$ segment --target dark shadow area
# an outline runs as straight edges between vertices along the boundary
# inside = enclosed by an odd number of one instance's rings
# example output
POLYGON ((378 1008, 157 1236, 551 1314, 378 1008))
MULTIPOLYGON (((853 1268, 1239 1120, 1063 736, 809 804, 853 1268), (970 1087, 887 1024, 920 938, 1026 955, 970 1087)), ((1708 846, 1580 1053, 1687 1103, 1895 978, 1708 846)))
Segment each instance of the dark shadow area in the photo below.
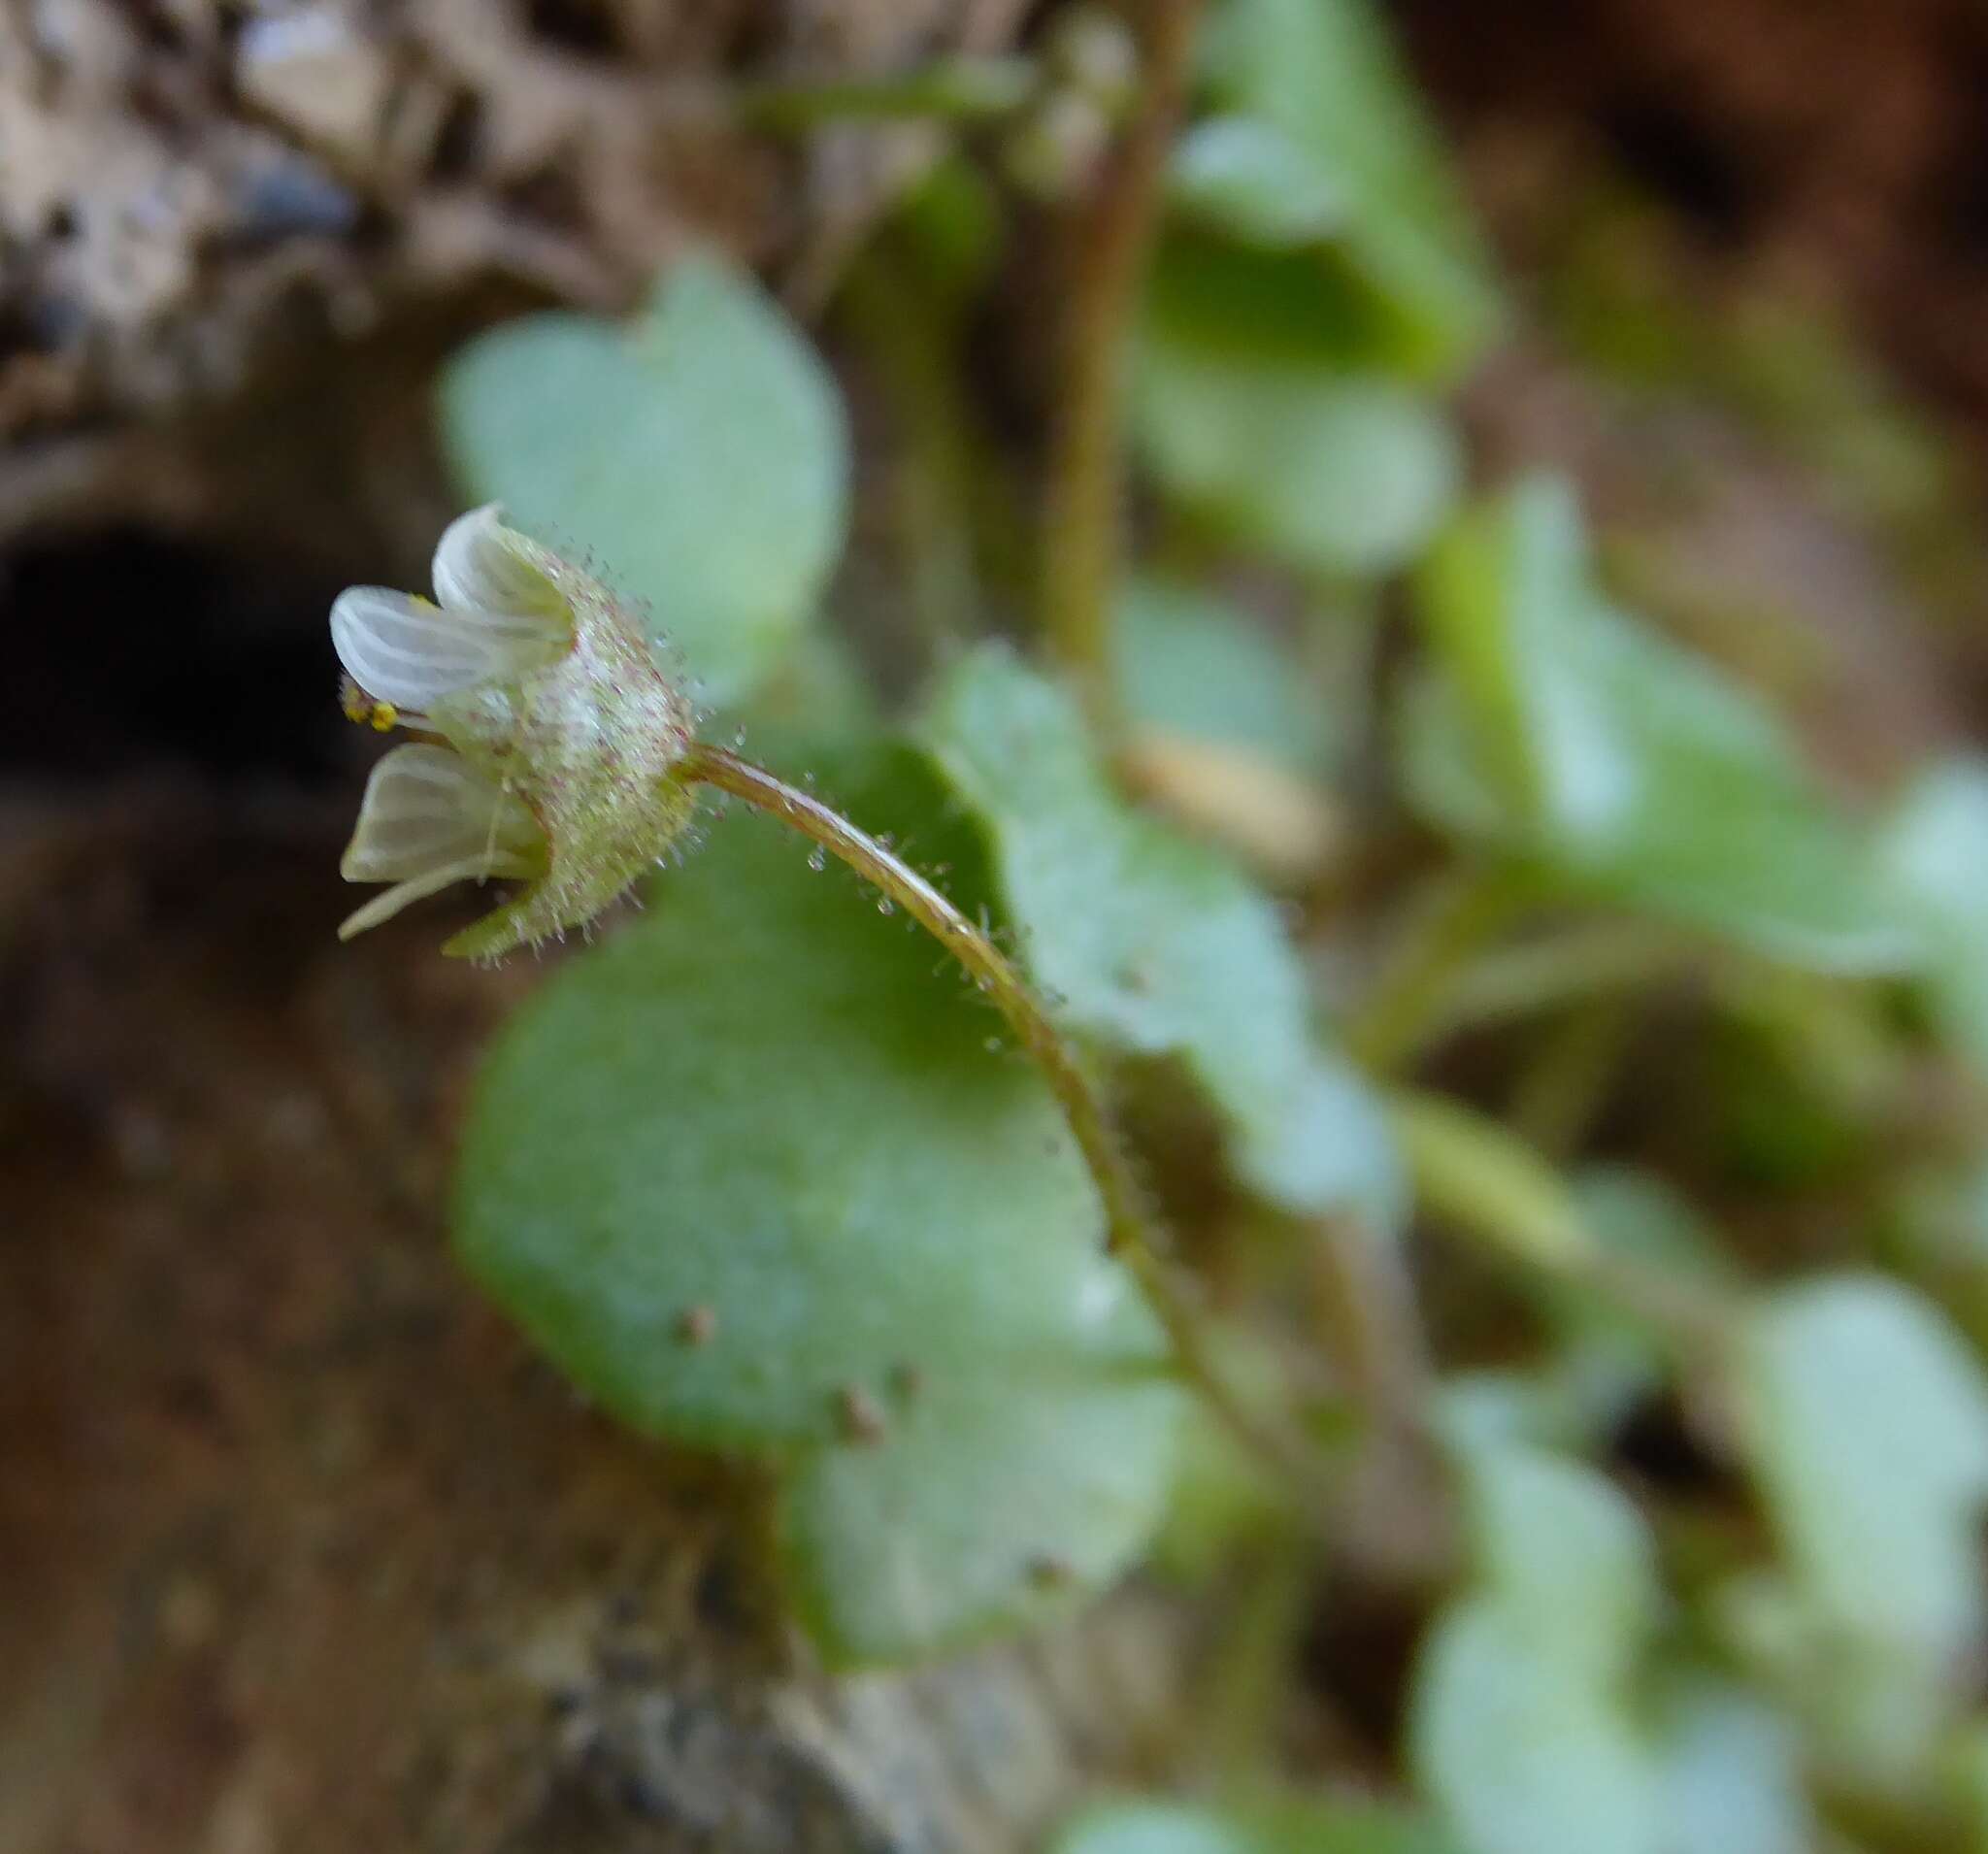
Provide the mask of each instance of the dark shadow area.
POLYGON ((336 672, 323 618, 339 584, 281 557, 197 546, 134 527, 119 527, 21 548, 0 566, 0 630, 7 637, 10 725, 0 737, 0 771, 95 779, 157 768, 231 780, 247 778, 307 783, 331 778, 345 762, 343 724, 335 699, 336 672))

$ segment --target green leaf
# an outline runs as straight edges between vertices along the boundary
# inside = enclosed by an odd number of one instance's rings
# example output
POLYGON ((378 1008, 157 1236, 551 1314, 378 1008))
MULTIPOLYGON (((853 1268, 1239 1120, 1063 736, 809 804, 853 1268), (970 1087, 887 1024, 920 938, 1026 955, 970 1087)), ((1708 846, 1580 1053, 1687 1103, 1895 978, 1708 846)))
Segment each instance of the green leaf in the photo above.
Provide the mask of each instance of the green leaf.
POLYGON ((1665 1699, 1657 1728, 1663 1761, 1663 1810, 1670 1829, 1665 1854, 1806 1854, 1818 1844, 1817 1830, 1802 1787, 1802 1744, 1791 1724, 1741 1687, 1703 1676, 1679 1682, 1665 1699))
POLYGON ((1840 1786, 1897 1790, 1925 1780, 1928 1755, 1952 1722, 1958 1700, 1950 1661, 1944 1650, 1850 1632, 1825 1612, 1812 1589, 1773 1570, 1761 1568, 1727 1576, 1711 1594, 1710 1611, 1722 1637, 1756 1675, 1757 1684, 1774 1693, 1805 1727, 1810 1762, 1826 1762, 1840 1786))
POLYGON ((1376 575, 1395 569, 1417 552, 1453 498, 1461 468, 1455 439, 1437 408, 1416 393, 1360 367, 1365 336, 1336 313, 1304 256, 1268 256, 1177 237, 1167 240, 1157 263, 1137 358, 1133 417, 1143 456, 1163 487, 1234 541, 1327 577, 1376 575))
MULTIPOLYGON (((1406 363, 1441 376, 1454 375, 1497 334, 1504 315, 1483 247, 1446 160, 1380 22, 1367 0, 1232 0, 1209 36, 1212 87, 1221 107, 1264 124, 1284 146, 1275 156, 1251 152, 1248 171, 1257 176, 1272 159, 1286 173, 1292 197, 1311 203, 1335 201, 1337 242, 1345 261, 1400 326, 1399 344, 1406 363)), ((1262 183, 1239 189, 1244 208, 1229 223, 1246 236, 1261 225, 1262 183)))
POLYGON ((1607 1479, 1579 1464, 1517 1442, 1466 1443, 1460 1453, 1473 1561, 1480 1582, 1520 1624, 1533 1653, 1570 1678, 1603 1687, 1626 1672, 1655 1611, 1657 1586, 1652 1547, 1639 1514, 1607 1479))
POLYGON ((440 419, 450 465, 472 500, 501 500, 518 525, 555 544, 590 549, 609 564, 620 589, 646 603, 715 706, 741 702, 775 669, 806 624, 842 546, 848 518, 848 437, 836 386, 803 337, 751 281, 709 259, 688 258, 666 273, 647 311, 626 326, 568 312, 536 315, 478 336, 452 358, 440 381, 440 419))
POLYGON ((1921 926, 1928 947, 1928 981, 1947 1034, 1979 1068, 1988 1069, 1988 760, 1964 755, 1928 766, 1903 794, 1879 839, 1882 868, 1921 926))
POLYGON ((1915 938, 1878 888, 1867 846, 1822 796, 1788 733, 1766 708, 1706 662, 1604 604, 1590 585, 1572 494, 1556 480, 1537 479, 1456 521, 1434 549, 1420 579, 1418 609, 1434 658, 1400 715, 1404 777, 1412 801, 1439 825, 1548 870, 1573 893, 1710 930, 1791 963, 1835 972, 1895 971, 1916 953, 1915 938))
POLYGON ((1606 836, 1635 799, 1638 770, 1590 662, 1593 609, 1580 516, 1570 486, 1556 480, 1535 477, 1501 499, 1460 514, 1434 547, 1418 578, 1418 611, 1436 658, 1453 678, 1464 699, 1457 720, 1462 743, 1502 811, 1525 818, 1539 830, 1575 844, 1606 836))
POLYGON ((1316 773, 1329 751, 1326 707, 1300 669, 1276 643, 1253 613, 1212 590, 1149 575, 1133 579, 1119 604, 1114 630, 1126 713, 1134 723, 1165 733, 1244 748, 1300 774, 1316 773))
MULTIPOLYGON (((1158 1520, 1168 1486, 1178 1406, 1155 1326, 1121 1269, 1104 1257, 1098 1198, 1045 1084, 997 1037, 998 1021, 918 936, 840 873, 815 873, 800 841, 752 813, 724 819, 700 856, 657 883, 648 915, 563 971, 508 1028, 481 1076, 468 1129, 458 1189, 457 1244, 467 1267, 575 1382, 641 1431, 765 1460, 780 1480, 779 1539, 803 1616, 832 1659, 863 1662, 915 1654, 1054 1609, 1122 1569, 1158 1520)), ((975 845, 945 819, 942 793, 914 757, 901 753, 838 788, 859 816, 953 858, 963 896, 977 895, 975 845)))
POLYGON ((1457 1842, 1418 1812, 1378 1804, 1309 1797, 1249 1806, 1243 1811, 1265 1854, 1458 1854, 1457 1842))
POLYGON ((1627 1705, 1628 1681, 1652 1617, 1656 1594, 1651 1547, 1638 1515, 1608 1482, 1587 1470, 1518 1442, 1467 1436, 1459 1449, 1477 1585, 1439 1619, 1417 1664, 1409 1723, 1410 1758, 1420 1778, 1471 1854, 1658 1854, 1664 1847, 1655 1763, 1627 1705))
POLYGON ((1307 1796, 1239 1804, 1223 1808, 1142 1799, 1102 1802, 1086 1807, 1052 1838, 1048 1854, 1454 1854, 1453 1844, 1426 1822, 1400 1809, 1307 1796))
POLYGON ((1412 1764, 1469 1854, 1664 1854, 1655 1771, 1645 1745, 1625 1722, 1619 1704, 1574 1679, 1535 1652, 1521 1617, 1493 1599, 1473 1599, 1453 1607, 1440 1619, 1418 1662, 1409 1729, 1412 1764))
POLYGON ((1753 1470, 1803 1590, 1825 1623, 1848 1643, 1902 1647, 1946 1664, 1983 1637, 1984 1595, 1975 1526, 1988 1495, 1988 1382, 1961 1341, 1929 1303, 1882 1276, 1840 1275, 1787 1289, 1765 1302, 1747 1325, 1740 1353, 1740 1384, 1753 1470))
POLYGON ((1191 126, 1176 145, 1170 177, 1171 197, 1176 208, 1252 243, 1276 248, 1309 246, 1333 234, 1344 224, 1348 210, 1344 191, 1309 153, 1266 121, 1241 115, 1216 116, 1191 126))
POLYGON ((1214 1811, 1186 1804, 1153 1801, 1125 1801, 1091 1805, 1066 1825, 1051 1840, 1048 1854, 1264 1854, 1246 1830, 1214 1811))
POLYGON ((1393 1228, 1403 1209, 1403 1192, 1385 1121, 1363 1083, 1309 1032, 1305 978, 1272 904, 1218 855, 1128 809, 1111 790, 1068 694, 996 646, 964 657, 942 683, 919 733, 938 769, 986 832, 1000 892, 1029 969, 1075 1029, 1115 1053, 1177 1061, 1227 1126, 1241 1176, 1269 1201, 1301 1213, 1352 1205, 1377 1228, 1393 1228))

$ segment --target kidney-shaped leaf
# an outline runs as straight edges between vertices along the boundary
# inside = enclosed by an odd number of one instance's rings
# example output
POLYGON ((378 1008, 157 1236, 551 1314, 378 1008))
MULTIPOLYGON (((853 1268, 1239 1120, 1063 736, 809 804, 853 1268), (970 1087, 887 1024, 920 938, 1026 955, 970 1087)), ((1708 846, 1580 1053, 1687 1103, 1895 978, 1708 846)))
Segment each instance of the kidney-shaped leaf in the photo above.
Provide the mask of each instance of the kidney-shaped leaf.
POLYGON ((752 281, 709 259, 691 258, 670 269, 646 311, 626 326, 564 311, 532 315, 479 336, 451 359, 440 382, 440 414, 447 452, 460 481, 475 500, 500 500, 519 525, 548 541, 587 549, 609 564, 617 586, 645 602, 715 705, 740 702, 773 670, 803 627, 842 546, 846 523, 848 447, 843 411, 831 378, 801 335, 752 281))
POLYGON ((1570 1675, 1604 1683, 1623 1672, 1655 1609, 1656 1584, 1652 1547, 1639 1515, 1606 1479, 1574 1461, 1518 1443, 1479 1443, 1466 1449, 1465 1492, 1477 1574, 1506 1607, 1522 1620, 1534 1652, 1552 1661, 1570 1675))
POLYGON ((1470 1516, 1477 1586, 1441 1616, 1417 1665, 1409 1729, 1410 1755, 1419 1776, 1471 1854, 1656 1854, 1663 1847, 1656 1763, 1628 1705, 1629 1675, 1653 1613, 1655 1587, 1650 1542, 1636 1512, 1606 1479, 1579 1466, 1518 1442, 1465 1436, 1458 1450, 1470 1516))
POLYGON ((1352 1206, 1385 1228, 1400 1216, 1402 1191, 1388 1129, 1363 1084, 1310 1034, 1305 981, 1273 905, 1218 855, 1127 808, 1110 789, 1070 697, 1004 650, 989 647, 964 658, 941 685, 920 731, 935 763, 987 834, 1002 900, 1030 971, 1075 1028, 1116 1053, 1178 1060, 1230 1130, 1242 1177, 1269 1200, 1300 1213, 1352 1206))
POLYGON ((1521 1615, 1493 1599, 1475 1598, 1455 1606, 1440 1618, 1418 1663, 1409 1730, 1412 1761, 1422 1782, 1470 1854, 1661 1854, 1663 1847, 1654 1763, 1624 1716, 1619 1699, 1574 1678, 1536 1651, 1521 1615))
POLYGON ((1848 1644, 1909 1649, 1950 1664, 1982 1637, 1984 1596, 1975 1527, 1988 1494, 1988 1384, 1965 1345, 1929 1303, 1884 1277, 1845 1275, 1787 1288, 1765 1303, 1747 1325, 1740 1356, 1746 1430, 1756 1475, 1806 1598, 1848 1644))
MULTIPOLYGON (((1046 1087, 997 1037, 998 1020, 900 919, 886 919, 847 876, 814 871, 798 841, 752 814, 723 820, 704 853, 657 884, 648 915, 561 973, 505 1032, 479 1084, 460 1171, 456 1241, 471 1271, 575 1382, 641 1431, 767 1460, 781 1480, 780 1538, 803 1615, 831 1656, 849 1661, 901 1657, 1027 1617, 1113 1573, 1138 1549, 1163 1508, 1178 1404, 1154 1325, 1119 1266, 1104 1258, 1097 1196, 1046 1087)), ((898 755, 887 775, 842 788, 859 815, 949 851, 970 886, 974 844, 949 844, 940 790, 913 756, 898 755)))
POLYGON ((1867 844, 1822 795, 1789 734, 1763 705, 1703 660, 1604 603, 1589 584, 1577 515, 1563 484, 1537 479, 1455 522, 1433 551, 1421 579, 1419 610, 1434 660, 1408 692, 1400 729, 1405 779, 1412 799, 1436 823, 1548 869, 1574 892, 1716 932, 1790 962, 1829 971, 1894 971, 1916 955, 1917 939, 1880 891, 1867 844))

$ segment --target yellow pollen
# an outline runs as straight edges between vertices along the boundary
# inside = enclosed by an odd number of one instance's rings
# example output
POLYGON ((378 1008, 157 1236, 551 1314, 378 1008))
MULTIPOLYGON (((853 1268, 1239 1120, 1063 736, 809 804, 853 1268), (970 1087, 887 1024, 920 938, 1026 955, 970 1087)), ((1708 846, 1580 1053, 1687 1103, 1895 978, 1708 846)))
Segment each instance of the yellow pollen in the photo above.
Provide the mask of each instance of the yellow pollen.
POLYGON ((341 707, 346 717, 353 723, 369 725, 377 731, 385 732, 397 725, 399 718, 397 710, 392 704, 377 700, 369 695, 348 676, 341 681, 341 707))

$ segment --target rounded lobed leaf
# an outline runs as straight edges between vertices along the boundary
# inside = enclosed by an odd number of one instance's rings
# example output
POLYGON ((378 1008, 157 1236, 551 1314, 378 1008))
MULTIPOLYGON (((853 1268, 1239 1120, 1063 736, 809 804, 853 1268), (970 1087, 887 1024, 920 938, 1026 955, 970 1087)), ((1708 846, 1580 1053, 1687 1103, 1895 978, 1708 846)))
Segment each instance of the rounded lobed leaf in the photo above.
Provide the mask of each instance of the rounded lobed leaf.
MULTIPOLYGON (((1156 1327, 1121 1268, 1105 1257, 1098 1197, 1046 1085, 1004 1042, 999 1020, 917 934, 767 819, 732 817, 700 856, 659 884, 648 916, 561 973, 505 1033, 480 1080, 467 1131, 457 1197, 457 1244, 467 1267, 570 1377, 617 1416, 650 1434, 756 1456, 779 1474, 782 1552, 805 1618, 831 1658, 865 1662, 925 1651, 1058 1607, 1121 1568, 1144 1541, 1164 1504, 1179 1403, 1156 1327)), ((972 894, 974 844, 945 824, 942 793, 916 761, 903 755, 839 786, 854 813, 951 855, 972 894)))
POLYGON ((1421 679, 1409 682, 1398 728, 1405 784, 1411 799, 1436 824, 1540 867, 1573 894, 1704 928, 1793 964, 1827 972, 1897 972, 1919 956, 1919 938, 1878 882, 1868 844, 1827 800, 1784 727, 1766 707, 1705 661, 1605 604, 1589 583, 1576 511, 1563 484, 1536 479, 1452 523, 1420 575, 1418 610, 1433 656, 1421 679))
POLYGON ((985 831, 1002 903, 1020 934, 1023 958, 1072 1027, 1116 1054, 1175 1059, 1185 1069, 1231 1135, 1239 1175, 1272 1203, 1301 1213, 1351 1207, 1378 1230, 1399 1222, 1405 1195, 1387 1125, 1362 1081, 1311 1032, 1305 979, 1272 903, 1218 855, 1127 808, 1110 788, 1068 694, 994 646, 961 659, 938 691, 918 734, 947 783, 985 831))
POLYGON ((474 499, 502 501, 514 522, 563 549, 591 549, 613 564, 620 589, 646 603, 716 706, 742 702, 778 667, 806 625, 845 536, 849 466, 845 419, 832 380, 804 338, 753 282, 712 259, 686 258, 666 272, 646 313, 625 326, 582 315, 551 312, 506 324, 475 339, 452 358, 440 382, 440 420, 449 463, 474 499))

